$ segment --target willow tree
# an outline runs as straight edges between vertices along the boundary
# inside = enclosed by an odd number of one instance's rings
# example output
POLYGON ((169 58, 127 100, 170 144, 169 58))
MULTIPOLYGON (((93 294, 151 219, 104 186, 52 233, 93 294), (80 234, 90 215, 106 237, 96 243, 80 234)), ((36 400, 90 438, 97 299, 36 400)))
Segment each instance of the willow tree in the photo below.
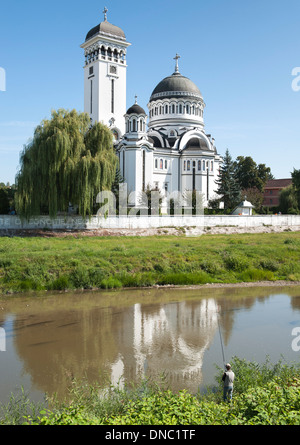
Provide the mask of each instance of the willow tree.
POLYGON ((16 210, 20 216, 27 219, 42 213, 48 213, 52 218, 56 216, 58 211, 67 212, 70 203, 78 206, 79 214, 85 217, 92 214, 97 194, 101 191, 110 189, 115 177, 117 158, 113 146, 113 139, 110 131, 104 124, 96 123, 91 126, 89 116, 84 113, 78 113, 74 110, 69 111, 61 109, 52 113, 50 120, 43 120, 35 130, 32 141, 25 146, 20 157, 20 168, 16 178, 17 191, 16 196, 16 210))

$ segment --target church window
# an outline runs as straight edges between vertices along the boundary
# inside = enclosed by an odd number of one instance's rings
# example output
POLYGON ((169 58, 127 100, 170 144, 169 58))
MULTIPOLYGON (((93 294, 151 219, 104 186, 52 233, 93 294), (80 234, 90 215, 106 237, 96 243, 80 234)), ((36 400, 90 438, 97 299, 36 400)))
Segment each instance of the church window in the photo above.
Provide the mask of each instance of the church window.
POLYGON ((108 48, 107 52, 108 60, 112 60, 112 52, 110 48, 108 48))
POLYGON ((163 169, 163 159, 160 159, 160 169, 163 169))
POLYGON ((157 170, 158 166, 158 160, 156 157, 155 162, 155 167, 157 170))
POLYGON ((186 161, 184 161, 183 166, 184 171, 186 171, 186 161))
POLYGON ((190 160, 188 160, 187 163, 187 171, 190 171, 190 160))
POLYGON ((93 80, 91 80, 91 82, 90 87, 91 85, 90 92, 90 112, 92 115, 93 109, 93 80))
POLYGON ((92 66, 90 67, 89 68, 89 75, 92 75, 93 73, 93 68, 95 67, 92 66))
POLYGON ((114 59, 116 63, 118 60, 118 53, 116 49, 114 51, 114 59))
POLYGON ((158 107, 155 107, 155 115, 159 114, 158 113, 158 107))
POLYGON ((106 53, 105 47, 103 45, 101 48, 101 53, 102 59, 105 59, 106 53))
POLYGON ((182 106, 180 103, 179 108, 179 114, 182 114, 182 106))
POLYGON ((168 162, 169 161, 165 160, 165 169, 169 168, 168 167, 168 162))
POLYGON ((211 171, 213 171, 213 161, 211 161, 211 171))
POLYGON ((172 111, 172 108, 170 104, 169 108, 169 112, 171 115, 172 111))
POLYGON ((202 170, 205 171, 205 160, 203 160, 202 165, 202 170))
POLYGON ((123 150, 123 176, 125 179, 125 150, 123 150))
POLYGON ((140 131, 143 131, 143 121, 144 120, 140 119, 140 131))
POLYGON ((201 169, 201 162, 202 161, 198 160, 198 171, 202 170, 201 169))
POLYGON ((170 132, 170 137, 175 137, 175 132, 176 131, 172 130, 170 132))
POLYGON ((174 115, 175 111, 175 106, 173 103, 172 108, 172 112, 174 115))
POLYGON ((115 85, 114 84, 115 80, 113 78, 111 81, 111 112, 114 113, 114 89, 115 85))
POLYGON ((186 105, 186 113, 189 114, 189 109, 190 111, 189 105, 186 105))
POLYGON ((133 130, 131 131, 136 132, 136 121, 134 118, 132 122, 133 124, 133 130))
POLYGON ((159 114, 162 114, 162 107, 160 105, 159 110, 159 114))
POLYGON ((168 114, 168 105, 165 105, 165 113, 168 114))

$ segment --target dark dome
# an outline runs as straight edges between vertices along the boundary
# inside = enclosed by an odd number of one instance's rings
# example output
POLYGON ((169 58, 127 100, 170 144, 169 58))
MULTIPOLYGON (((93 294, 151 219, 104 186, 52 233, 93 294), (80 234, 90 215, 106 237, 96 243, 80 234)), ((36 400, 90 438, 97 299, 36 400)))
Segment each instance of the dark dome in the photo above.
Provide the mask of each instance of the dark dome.
POLYGON ((196 150, 194 151, 201 150, 208 150, 208 148, 206 143, 204 140, 197 137, 193 137, 187 142, 186 146, 186 150, 191 151, 196 150))
POLYGON ((135 104, 133 105, 127 110, 126 114, 146 114, 143 108, 138 105, 139 104, 135 104))
POLYGON ((177 97, 175 98, 184 97, 191 97, 195 98, 202 99, 201 93, 197 86, 189 79, 183 76, 179 73, 175 72, 174 74, 163 79, 156 87, 153 91, 151 96, 150 101, 156 100, 162 98, 166 98, 177 97))
POLYGON ((88 33, 86 37, 86 41, 92 37, 100 33, 101 34, 113 36, 118 38, 124 40, 126 39, 125 35, 122 29, 112 24, 107 21, 103 21, 98 25, 91 29, 88 33))

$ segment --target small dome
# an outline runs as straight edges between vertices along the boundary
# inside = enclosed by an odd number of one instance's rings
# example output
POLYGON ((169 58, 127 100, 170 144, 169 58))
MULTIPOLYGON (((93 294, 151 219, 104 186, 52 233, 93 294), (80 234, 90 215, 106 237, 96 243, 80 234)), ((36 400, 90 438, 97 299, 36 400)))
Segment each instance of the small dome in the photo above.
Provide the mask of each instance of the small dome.
POLYGON ((141 107, 136 103, 130 107, 127 111, 126 114, 146 114, 143 108, 141 107))
POLYGON ((175 98, 184 97, 190 97, 195 98, 202 99, 201 93, 197 86, 189 79, 183 76, 180 73, 176 72, 171 75, 165 78, 155 87, 150 98, 150 102, 157 99, 166 98, 177 97, 175 98))
POLYGON ((98 34, 100 34, 112 36, 122 40, 126 40, 125 34, 123 30, 120 28, 110 23, 106 20, 105 20, 98 25, 91 29, 86 36, 86 41, 91 38, 98 34))

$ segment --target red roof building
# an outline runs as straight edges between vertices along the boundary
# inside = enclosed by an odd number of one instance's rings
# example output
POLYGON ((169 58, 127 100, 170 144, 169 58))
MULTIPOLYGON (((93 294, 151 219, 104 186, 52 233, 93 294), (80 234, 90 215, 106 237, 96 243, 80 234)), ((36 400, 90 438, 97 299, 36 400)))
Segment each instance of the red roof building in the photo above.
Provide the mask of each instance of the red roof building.
POLYGON ((275 207, 279 205, 279 195, 281 190, 286 187, 290 186, 292 183, 292 179, 273 179, 268 181, 265 187, 264 194, 263 206, 270 207, 275 207))

